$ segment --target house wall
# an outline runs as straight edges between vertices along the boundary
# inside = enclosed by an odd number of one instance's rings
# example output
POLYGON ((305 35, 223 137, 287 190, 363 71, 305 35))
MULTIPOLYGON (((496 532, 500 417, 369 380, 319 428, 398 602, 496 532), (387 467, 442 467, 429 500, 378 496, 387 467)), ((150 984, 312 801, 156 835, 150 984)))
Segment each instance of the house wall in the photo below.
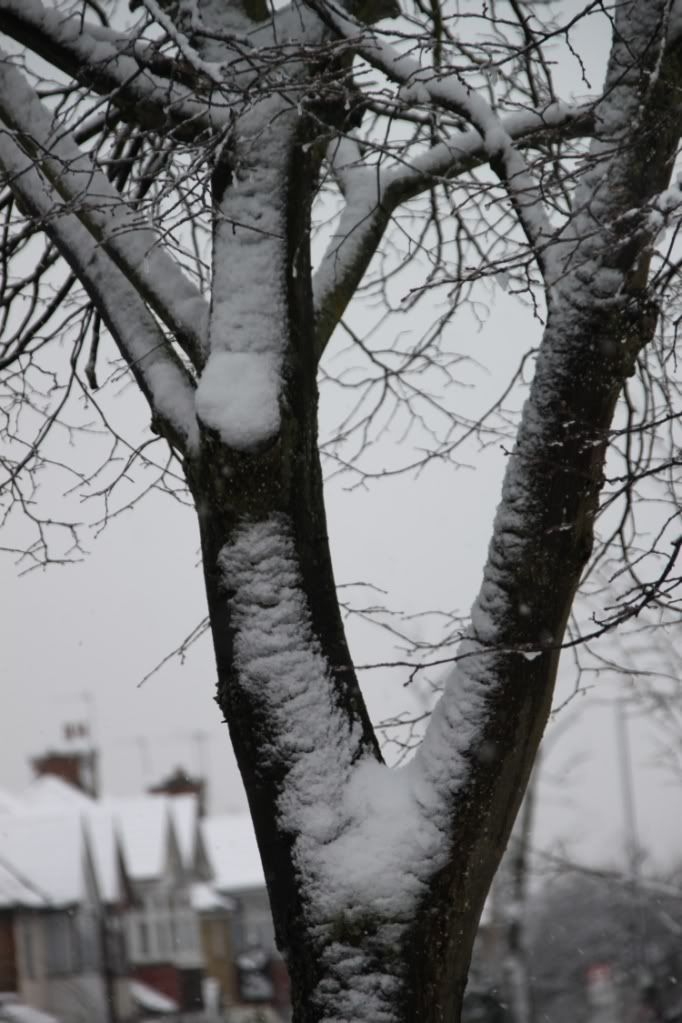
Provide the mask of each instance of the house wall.
POLYGON ((15 937, 17 957, 18 981, 19 994, 27 1004, 46 1009, 48 1000, 45 937, 40 913, 18 912, 15 921, 15 937))
POLYGON ((234 962, 234 953, 231 926, 231 915, 225 911, 202 915, 200 922, 201 943, 206 975, 218 981, 222 995, 223 1004, 227 1006, 237 1001, 238 986, 234 962))
POLYGON ((103 1023, 108 1018, 104 978, 95 964, 97 949, 88 949, 83 967, 82 949, 76 944, 71 951, 63 946, 56 947, 63 926, 64 933, 71 932, 76 935, 78 931, 77 918, 65 911, 52 913, 28 912, 18 913, 15 922, 15 944, 17 955, 18 987, 21 998, 28 1004, 57 1016, 61 1023, 103 1023))

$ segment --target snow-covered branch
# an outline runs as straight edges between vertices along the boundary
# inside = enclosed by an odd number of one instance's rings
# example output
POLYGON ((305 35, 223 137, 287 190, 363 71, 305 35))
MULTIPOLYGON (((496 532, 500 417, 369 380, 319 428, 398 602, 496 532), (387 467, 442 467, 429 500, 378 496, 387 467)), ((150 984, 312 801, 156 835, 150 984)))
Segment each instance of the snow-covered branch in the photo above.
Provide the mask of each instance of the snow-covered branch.
POLYGON ((177 29, 172 19, 155 0, 142 0, 143 5, 157 24, 161 26, 170 39, 174 42, 182 56, 198 75, 204 75, 210 81, 219 86, 223 83, 222 75, 218 67, 202 59, 184 34, 177 29))
POLYGON ((379 245, 393 209, 384 201, 381 171, 379 167, 366 166, 357 146, 351 139, 342 139, 332 145, 330 155, 334 172, 345 200, 338 224, 329 242, 313 281, 318 354, 322 353, 379 245))
POLYGON ((25 211, 44 227, 98 308, 131 371, 150 404, 152 414, 169 440, 182 451, 192 451, 199 440, 194 408, 194 386, 190 376, 137 291, 104 252, 73 213, 63 211, 61 198, 37 169, 33 161, 16 143, 11 133, 0 127, 0 166, 11 188, 25 211))
POLYGON ((286 304, 287 248, 287 180, 283 171, 290 159, 297 125, 296 116, 287 101, 275 96, 263 101, 239 122, 240 143, 232 155, 240 171, 217 205, 213 241, 213 297, 209 332, 210 354, 197 391, 197 413, 204 424, 217 432, 228 446, 244 451, 255 450, 269 443, 279 434, 282 374, 286 350, 281 323, 286 304))
POLYGON ((501 119, 479 91, 465 87, 454 74, 445 74, 432 67, 425 67, 408 55, 400 53, 375 32, 366 29, 331 0, 321 0, 313 5, 340 36, 349 42, 360 56, 400 87, 401 100, 408 104, 412 102, 430 104, 436 109, 446 110, 464 119, 478 131, 490 165, 504 182, 514 205, 520 222, 541 267, 545 265, 545 251, 552 238, 553 234, 538 185, 501 119))
MULTIPOLYGON (((93 89, 101 95, 109 97, 124 118, 145 127, 173 133, 179 139, 193 139, 211 127, 225 125, 228 120, 228 111, 214 94, 210 102, 198 99, 192 89, 177 84, 178 72, 174 62, 168 65, 167 77, 159 73, 163 60, 148 44, 138 43, 130 36, 87 22, 79 15, 65 17, 61 11, 43 6, 40 0, 0 0, 0 31, 33 52, 76 81, 93 89)), ((213 83, 207 78, 207 87, 213 83)))
MULTIPOLYGON (((467 131, 454 132, 449 138, 407 162, 367 166, 356 144, 347 138, 333 144, 331 155, 336 165, 334 172, 345 200, 340 219, 314 278, 314 286, 318 339, 318 352, 322 352, 376 252, 391 217, 398 206, 441 181, 450 180, 490 161, 490 152, 481 133, 473 128, 467 131)), ((594 128, 593 106, 573 106, 556 101, 542 110, 515 112, 501 120, 501 131, 510 140, 509 159, 512 166, 520 149, 551 137, 565 138, 591 134, 594 128)), ((547 230, 545 218, 541 225, 536 225, 538 232, 547 230)), ((522 175, 515 179, 515 188, 524 180, 522 175)), ((532 207, 525 210, 525 216, 532 215, 532 207)))
POLYGON ((514 450, 509 460, 481 589, 473 608, 471 633, 460 650, 460 660, 433 715, 416 761, 441 797, 443 808, 457 806, 462 821, 473 786, 496 774, 498 814, 526 781, 529 764, 517 735, 527 744, 537 743, 546 717, 568 613, 591 550, 605 458, 616 401, 641 349, 652 340, 656 322, 646 297, 648 263, 658 223, 646 212, 662 195, 664 207, 679 200, 667 187, 682 128, 679 106, 669 106, 668 91, 682 71, 682 55, 669 52, 659 66, 658 80, 650 84, 652 64, 657 66, 661 5, 642 1, 619 9, 624 21, 614 42, 604 94, 599 106, 600 134, 593 141, 575 198, 575 213, 562 237, 561 272, 548 291, 548 319, 514 450), (645 211, 631 230, 631 211, 645 211))
POLYGON ((131 209, 106 176, 51 116, 23 76, 0 51, 0 119, 16 133, 17 139, 60 196, 166 325, 196 367, 202 365, 207 319, 207 303, 177 264, 164 250, 158 234, 142 214, 131 209))

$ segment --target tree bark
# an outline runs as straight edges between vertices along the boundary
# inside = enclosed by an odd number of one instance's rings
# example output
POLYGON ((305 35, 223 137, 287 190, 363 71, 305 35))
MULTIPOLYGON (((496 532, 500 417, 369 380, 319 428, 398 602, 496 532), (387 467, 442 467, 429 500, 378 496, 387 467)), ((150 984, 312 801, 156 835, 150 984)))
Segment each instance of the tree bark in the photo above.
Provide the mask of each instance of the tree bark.
MULTIPOLYGON (((208 340, 197 310, 204 310, 179 268, 172 276, 159 258, 150 279, 126 217, 112 233, 102 217, 111 186, 104 173, 91 196, 76 146, 58 149, 50 128, 40 136, 37 109, 23 100, 8 63, 0 77, 3 169, 17 198, 60 248, 108 326, 170 444, 183 453, 187 481, 196 505, 218 680, 217 701, 227 721, 254 821, 280 946, 290 969, 295 1023, 458 1023, 478 919, 520 803, 549 712, 566 622, 591 549, 614 408, 639 352, 653 338, 658 312, 646 288, 656 231, 653 202, 669 181, 682 126, 680 41, 662 38, 670 6, 661 0, 616 3, 614 40, 603 99, 595 105, 596 138, 583 165, 572 216, 555 238, 533 177, 493 109, 445 76, 417 82, 420 99, 466 118, 475 130, 457 133, 462 152, 437 161, 439 177, 484 160, 497 167, 547 281, 547 320, 532 384, 509 465, 472 625, 420 750, 407 769, 385 769, 353 668, 339 608, 328 541, 317 430, 318 356, 364 272, 413 171, 368 186, 381 164, 352 159, 343 239, 328 249, 315 324, 310 265, 310 209, 323 147, 344 121, 344 81, 330 51, 316 51, 326 32, 307 6, 288 11, 254 49, 242 81, 235 71, 236 107, 213 122, 209 103, 168 82, 181 107, 171 123, 158 81, 127 74, 132 59, 107 29, 110 60, 80 69, 99 36, 82 43, 74 24, 6 0, 0 30, 30 44, 47 61, 98 91, 116 89, 121 116, 177 131, 182 139, 213 131, 213 281, 208 340), (241 424, 228 407, 240 381, 224 367, 256 365, 256 374, 275 364, 277 416, 255 421, 255 435, 239 439, 241 424), (381 879, 371 862, 359 884, 325 890, 344 876, 343 854, 358 847, 380 856, 380 868, 395 870, 396 902, 372 889, 381 879), (373 831, 372 811, 391 830, 382 849, 373 831), (280 28, 286 59, 272 69, 280 28), (405 807, 405 821, 390 819, 405 807)), ((230 6, 206 0, 201 9, 215 31, 203 45, 206 57, 227 68, 235 52, 225 42, 239 21, 266 11, 256 0, 230 6)), ((391 6, 377 0, 353 6, 370 22, 391 6)), ((389 55, 378 64, 390 78, 405 62, 389 55)), ((184 77, 206 73, 190 63, 184 77)), ((408 78, 421 72, 408 60, 408 78)))
MULTIPOLYGON (((601 257, 618 273, 612 297, 583 279, 589 266, 577 264, 549 294, 549 316, 531 392, 507 476, 461 675, 486 687, 486 720, 464 757, 470 767, 466 784, 454 792, 448 779, 442 793, 449 857, 434 875, 409 924, 400 927, 374 910, 323 922, 313 919, 294 846, 297 835, 281 823, 279 807, 294 763, 282 754, 281 724, 265 697, 245 681, 240 644, 244 608, 237 582, 232 590, 224 568, 227 555, 238 581, 242 562, 234 560, 247 530, 263 525, 268 557, 290 558, 305 614, 300 647, 314 645, 341 718, 348 724, 351 763, 368 752, 379 760, 377 746, 355 678, 339 612, 328 544, 317 438, 316 352, 309 266, 309 208, 317 171, 311 149, 303 144, 298 125, 286 180, 286 380, 280 434, 265 451, 230 451, 212 431, 203 431, 200 455, 186 466, 198 510, 209 608, 218 669, 218 702, 226 717, 246 787, 268 883, 279 946, 288 960, 296 1023, 355 1019, 351 1006, 362 998, 367 978, 380 974, 384 988, 373 1018, 398 1023, 458 1021, 477 924, 495 870, 507 841, 548 715, 567 618, 591 548, 611 424, 618 395, 640 349, 652 337, 657 317, 642 293, 648 260, 647 237, 619 242, 610 225, 603 230, 601 257), (273 521, 286 540, 274 549, 273 521), (571 288, 588 299, 584 306, 571 296, 571 288)), ((652 112, 663 109, 660 92, 672 86, 664 66, 660 84, 649 97, 655 133, 624 142, 615 167, 613 217, 645 202, 669 180, 679 129, 677 113, 663 121, 652 112), (656 154, 655 167, 642 174, 641 147, 656 154)), ((428 772, 453 686, 420 754, 428 772)), ((618 78, 618 48, 609 74, 618 78)))

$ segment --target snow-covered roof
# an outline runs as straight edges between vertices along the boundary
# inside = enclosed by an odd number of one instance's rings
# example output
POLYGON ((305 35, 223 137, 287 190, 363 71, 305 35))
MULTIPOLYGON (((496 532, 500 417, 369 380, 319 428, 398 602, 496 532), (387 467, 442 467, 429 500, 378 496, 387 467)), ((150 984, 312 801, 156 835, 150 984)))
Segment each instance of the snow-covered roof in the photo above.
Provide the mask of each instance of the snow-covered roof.
POLYGON ((228 892, 252 888, 264 888, 265 881, 259 852, 251 819, 247 814, 228 814, 204 818, 202 822, 202 832, 205 846, 214 877, 214 884, 218 890, 228 892))
POLYGON ((35 778, 22 793, 21 810, 30 809, 53 810, 66 809, 86 809, 95 804, 94 800, 84 792, 55 775, 46 774, 35 778))
POLYGON ((121 842, 129 876, 135 881, 151 880, 159 877, 163 874, 166 863, 167 845, 169 830, 169 812, 166 798, 153 796, 142 796, 131 798, 109 798, 102 801, 102 808, 114 815, 117 831, 121 842))
POLYGON ((167 797, 156 795, 150 798, 165 799, 170 810, 183 867, 191 870, 194 861, 198 820, 198 797, 193 794, 182 794, 167 797))
MULTIPOLYGON (((198 829, 198 798, 192 794, 173 796, 155 794, 126 798, 106 798, 98 801, 56 776, 46 775, 34 779, 22 794, 21 799, 0 792, 0 856, 4 850, 2 825, 7 819, 37 822, 13 825, 13 833, 44 830, 59 832, 61 821, 65 830, 74 836, 79 830, 85 833, 101 897, 107 902, 114 902, 121 898, 120 853, 126 874, 134 881, 154 880, 162 876, 167 864, 170 828, 175 836, 183 867, 190 870, 194 861, 198 829)), ((59 864, 64 864, 67 851, 61 848, 56 858, 55 873, 59 864)), ((35 858, 41 860, 43 850, 52 846, 43 844, 35 858)), ((20 860, 7 863, 9 867, 22 864, 20 860)), ((5 889, 8 893, 13 886, 6 880, 5 889)), ((74 862, 79 868, 82 860, 77 856, 74 862)), ((71 893, 74 884, 64 884, 71 893)), ((48 897, 53 899, 52 884, 48 897)))
POLYGON ((14 869, 0 859, 0 908, 13 907, 33 908, 47 905, 48 901, 44 895, 35 888, 14 869))
POLYGON ((69 906, 82 902, 87 896, 85 861, 86 844, 80 816, 72 813, 54 815, 4 814, 0 816, 0 848, 3 862, 10 871, 14 872, 45 896, 51 906, 69 906))
POLYGON ((100 896, 107 903, 117 902, 122 898, 119 864, 119 848, 114 817, 109 811, 95 804, 83 815, 84 825, 89 842, 96 873, 100 896))
POLYGON ((207 882, 196 882, 191 886, 190 895, 192 908, 197 912, 208 912, 218 910, 232 910, 234 905, 233 901, 229 896, 221 895, 214 884, 207 882))
POLYGON ((100 894, 106 902, 116 902, 120 897, 120 881, 118 868, 117 843, 113 817, 111 812, 91 797, 62 779, 52 775, 44 775, 33 780, 23 793, 23 801, 19 806, 18 813, 35 817, 48 815, 75 816, 86 830, 100 894))

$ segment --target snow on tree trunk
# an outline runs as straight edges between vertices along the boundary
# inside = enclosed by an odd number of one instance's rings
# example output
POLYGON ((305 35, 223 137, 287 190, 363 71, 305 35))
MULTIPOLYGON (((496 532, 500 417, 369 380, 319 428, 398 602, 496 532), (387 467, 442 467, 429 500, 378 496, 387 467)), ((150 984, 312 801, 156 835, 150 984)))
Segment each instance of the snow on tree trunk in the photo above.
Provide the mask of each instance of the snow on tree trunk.
MULTIPOLYGON (((660 0, 615 4, 615 33, 604 95, 592 112, 593 140, 565 227, 555 231, 514 132, 549 130, 566 116, 560 104, 505 119, 453 74, 433 75, 331 3, 285 8, 255 27, 246 8, 267 14, 260 4, 229 5, 210 0, 155 15, 182 55, 180 84, 163 78, 164 62, 146 43, 50 16, 38 1, 0 0, 0 29, 22 43, 37 37, 37 53, 115 98, 120 112, 192 140, 192 120, 212 168, 212 287, 207 329, 204 301, 132 203, 116 206, 110 181, 52 117, 15 67, 0 67, 0 162, 18 202, 48 234, 86 289, 152 409, 155 426, 179 452, 196 506, 218 679, 217 700, 228 723, 262 854, 279 946, 289 963, 295 1023, 457 1023, 478 919, 522 796, 548 714, 566 622, 590 551, 615 403, 641 349, 653 336, 657 314, 645 291, 651 251, 664 217, 681 199, 668 185, 682 125, 679 91, 682 86, 679 11, 660 0), (548 315, 532 384, 507 470, 483 579, 468 632, 418 753, 408 766, 389 770, 383 763, 347 649, 329 552, 317 431, 317 359, 379 243, 395 205, 431 181, 485 161, 497 172, 545 281, 548 315), (347 202, 318 273, 315 312, 310 262, 310 208, 326 143, 348 132, 346 82, 326 73, 348 68, 348 54, 358 53, 402 90, 399 98, 422 121, 429 107, 444 114, 456 142, 418 154, 410 166, 369 164, 352 138, 337 149, 336 169, 347 202), (195 48, 183 29, 197 29, 199 14, 211 24, 195 48), (332 36, 340 48, 318 50, 332 36)), ((354 5, 367 22, 386 13, 386 4, 354 5)))

